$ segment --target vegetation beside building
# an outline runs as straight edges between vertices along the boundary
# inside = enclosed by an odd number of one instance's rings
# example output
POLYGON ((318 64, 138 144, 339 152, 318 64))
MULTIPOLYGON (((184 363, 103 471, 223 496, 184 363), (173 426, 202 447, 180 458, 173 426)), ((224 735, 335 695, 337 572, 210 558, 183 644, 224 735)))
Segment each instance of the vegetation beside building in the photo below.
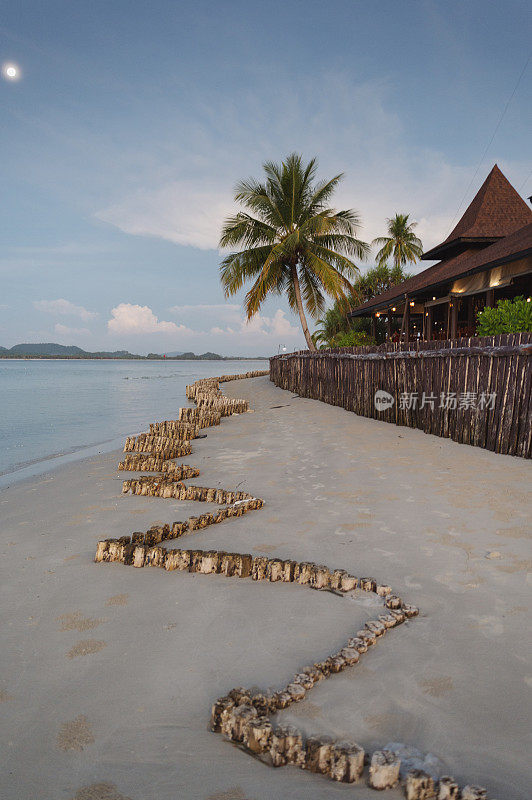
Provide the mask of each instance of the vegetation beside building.
POLYGON ((477 314, 477 335, 482 336, 494 335, 506 333, 532 332, 532 302, 519 295, 514 300, 504 299, 499 300, 495 308, 487 306, 477 314))

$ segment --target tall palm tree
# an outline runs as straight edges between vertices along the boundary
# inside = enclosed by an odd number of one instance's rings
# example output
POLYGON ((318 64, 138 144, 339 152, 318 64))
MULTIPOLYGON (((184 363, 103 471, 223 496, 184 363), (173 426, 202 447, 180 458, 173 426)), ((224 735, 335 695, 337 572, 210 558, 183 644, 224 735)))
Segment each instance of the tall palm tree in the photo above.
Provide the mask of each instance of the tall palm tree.
POLYGON ((376 257, 379 265, 385 264, 388 258, 392 257, 395 268, 402 266, 409 262, 415 263, 423 253, 421 240, 415 235, 414 230, 417 224, 416 222, 409 223, 409 214, 398 214, 387 220, 387 228, 388 236, 376 238, 372 244, 380 247, 376 257))
POLYGON ((290 154, 282 164, 267 162, 263 165, 265 182, 249 179, 241 182, 236 186, 235 201, 246 208, 225 220, 220 239, 220 248, 243 248, 226 256, 221 263, 221 281, 227 297, 239 291, 246 281, 254 280, 245 297, 245 309, 249 320, 257 313, 268 294, 287 294, 290 307, 298 313, 309 350, 316 350, 308 328, 305 311, 315 318, 324 310, 326 294, 338 300, 351 290, 350 278, 359 271, 350 257, 365 258, 370 247, 355 236, 360 223, 358 215, 352 210, 336 211, 326 205, 343 176, 339 174, 330 180, 315 182, 317 163, 315 157, 305 166, 300 155, 290 154))

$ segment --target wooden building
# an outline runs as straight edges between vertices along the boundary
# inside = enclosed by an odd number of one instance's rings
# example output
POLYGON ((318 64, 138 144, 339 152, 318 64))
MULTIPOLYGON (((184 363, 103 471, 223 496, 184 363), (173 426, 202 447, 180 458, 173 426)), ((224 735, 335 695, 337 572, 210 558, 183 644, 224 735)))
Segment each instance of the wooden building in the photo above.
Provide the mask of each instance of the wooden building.
POLYGON ((439 262, 349 312, 351 317, 385 318, 387 325, 387 338, 392 338, 392 330, 400 326, 400 338, 406 342, 421 338, 425 340, 454 338, 475 335, 476 313, 486 306, 493 306, 500 298, 511 298, 521 295, 528 299, 532 294, 532 210, 495 165, 462 217, 445 241, 423 254, 422 259, 439 262))

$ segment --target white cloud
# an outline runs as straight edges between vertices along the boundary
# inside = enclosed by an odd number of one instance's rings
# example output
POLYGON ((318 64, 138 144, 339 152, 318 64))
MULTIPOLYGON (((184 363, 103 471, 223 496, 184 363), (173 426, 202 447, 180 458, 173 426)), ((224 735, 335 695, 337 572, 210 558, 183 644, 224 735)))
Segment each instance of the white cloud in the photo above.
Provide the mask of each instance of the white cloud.
POLYGON ((82 306, 73 303, 63 298, 53 300, 47 300, 33 301, 33 305, 37 310, 56 315, 63 315, 76 316, 85 321, 97 318, 99 316, 97 312, 93 312, 88 310, 82 306))
POLYGON ((271 334, 275 336, 293 336, 301 333, 301 330, 299 326, 293 326, 287 318, 284 311, 280 309, 278 309, 270 321, 271 334))
POLYGON ((107 324, 108 332, 116 334, 139 334, 160 333, 187 334, 194 333, 190 329, 183 325, 179 325, 170 321, 159 321, 158 317, 153 313, 152 309, 147 306, 143 306, 126 303, 122 303, 111 310, 111 317, 107 324))
POLYGON ((197 99, 197 115, 202 121, 164 147, 164 162, 153 152, 136 154, 139 165, 137 182, 96 213, 97 217, 131 234, 154 236, 202 249, 217 248, 222 219, 236 209, 232 199, 234 182, 249 175, 260 176, 262 162, 269 158, 278 159, 294 149, 295 135, 298 149, 306 157, 319 155, 321 177, 344 171, 345 177, 334 200, 335 207, 354 208, 362 218, 361 238, 369 242, 385 232, 386 218, 404 210, 421 222, 418 229, 427 249, 445 237, 460 198, 471 177, 471 167, 451 164, 441 152, 430 146, 423 147, 411 142, 411 135, 392 108, 390 88, 384 80, 356 84, 346 75, 330 73, 317 80, 272 86, 267 76, 259 77, 256 94, 238 93, 230 109, 215 95, 197 99), (340 124, 334 127, 334 146, 331 145, 331 120, 338 119, 338 109, 342 109, 340 124), (257 105, 256 96, 263 98, 257 105))
POLYGON ((67 326, 57 323, 54 327, 54 332, 62 336, 74 336, 89 335, 92 333, 86 328, 76 328, 67 326))
POLYGON ((109 223, 130 234, 158 237, 182 245, 188 245, 203 249, 212 249, 217 247, 221 225, 224 218, 230 210, 230 194, 219 190, 215 183, 200 180, 185 180, 171 182, 162 186, 141 189, 119 202, 96 213, 97 218, 109 223))
POLYGON ((235 336, 235 341, 243 335, 255 339, 257 343, 270 337, 277 339, 280 337, 296 337, 302 335, 301 327, 293 326, 282 309, 277 309, 272 318, 258 313, 248 320, 241 316, 237 328, 229 326, 222 328, 218 326, 211 328, 210 333, 216 335, 235 336))

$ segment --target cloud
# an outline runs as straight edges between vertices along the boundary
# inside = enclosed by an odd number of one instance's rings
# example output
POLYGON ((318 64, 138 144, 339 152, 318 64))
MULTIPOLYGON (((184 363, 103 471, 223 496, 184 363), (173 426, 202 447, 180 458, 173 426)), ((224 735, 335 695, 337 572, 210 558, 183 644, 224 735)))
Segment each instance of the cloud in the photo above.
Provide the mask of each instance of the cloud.
POLYGON ((320 155, 320 176, 346 173, 333 204, 339 208, 354 208, 362 215, 361 238, 370 242, 385 231, 386 218, 404 210, 421 222, 418 229, 426 249, 444 238, 471 174, 470 166, 454 165, 434 146, 419 146, 394 110, 395 97, 387 80, 357 83, 345 74, 330 72, 308 81, 271 86, 270 77, 258 75, 256 92, 237 91, 231 109, 216 93, 196 99, 197 107, 190 112, 197 122, 163 147, 164 159, 153 151, 137 154, 136 186, 130 186, 106 206, 96 211, 96 217, 130 234, 159 237, 175 243, 203 249, 217 249, 222 219, 234 211, 233 188, 236 181, 249 175, 260 176, 262 162, 270 158, 279 159, 294 149, 294 140, 305 158, 320 155), (334 125, 334 147, 331 143, 331 126, 337 119, 341 108, 341 124, 334 125))
POLYGON ((122 303, 111 310, 111 318, 107 323, 108 332, 116 334, 147 334, 156 333, 189 334, 194 332, 184 326, 168 321, 159 321, 158 317, 153 313, 152 309, 147 306, 143 306, 126 303, 122 303))
POLYGON ((180 245, 191 246, 201 249, 213 249, 217 247, 221 225, 224 218, 230 210, 230 197, 227 192, 221 192, 215 184, 209 185, 200 179, 176 181, 157 187, 140 189, 125 199, 100 211, 95 215, 101 220, 107 222, 130 234, 158 237, 180 245))
MULTIPOLYGON (((86 327, 71 327, 57 322, 52 329, 61 343, 68 344, 73 341, 89 350, 109 349, 109 335, 120 346, 136 352, 147 352, 154 347, 147 342, 154 340, 145 338, 157 333, 157 352, 163 352, 174 349, 185 349, 200 353, 210 350, 226 355, 253 355, 277 352, 280 342, 290 349, 304 347, 304 341, 298 318, 271 304, 265 313, 258 313, 248 322, 241 306, 231 303, 195 304, 173 307, 172 311, 180 314, 179 322, 159 319, 151 307, 124 302, 113 307, 105 326, 107 335, 104 339, 86 327), (82 342, 84 337, 90 337, 85 346, 82 342)), ((47 336, 46 332, 39 332, 38 339, 47 336)))
MULTIPOLYGON (((301 328, 297 325, 292 325, 284 310, 279 308, 270 316, 258 312, 249 321, 245 316, 241 305, 228 303, 220 304, 202 304, 175 306, 168 310, 191 319, 209 323, 214 319, 218 323, 209 329, 208 334, 217 336, 222 335, 235 337, 235 341, 245 335, 247 339, 254 336, 257 341, 269 337, 292 337, 301 335, 301 328)), ((194 335, 207 335, 207 332, 196 330, 194 335)))
POLYGON ((171 334, 172 338, 165 340, 167 346, 175 342, 176 335, 187 342, 187 347, 194 348, 199 352, 206 348, 213 349, 222 346, 234 353, 240 352, 242 346, 255 347, 277 346, 278 342, 298 340, 303 337, 300 327, 291 323, 284 310, 279 308, 270 316, 257 313, 249 322, 245 317, 240 306, 233 304, 200 304, 184 306, 175 306, 170 310, 182 313, 190 320, 189 325, 167 321, 160 321, 149 307, 126 303, 122 303, 112 309, 107 326, 109 333, 126 336, 152 333, 171 334))
POLYGON ((287 318, 285 312, 279 308, 269 322, 271 335, 278 336, 292 336, 301 334, 301 330, 299 326, 293 326, 287 318))
POLYGON ((82 306, 73 303, 63 298, 53 300, 45 300, 33 301, 33 305, 37 310, 56 315, 64 315, 75 316, 85 321, 97 318, 99 316, 97 312, 93 312, 88 310, 82 306))
POLYGON ((86 328, 76 328, 67 326, 57 323, 54 327, 54 332, 62 336, 72 336, 91 335, 91 332, 86 328))
POLYGON ((293 326, 282 309, 277 309, 272 318, 258 313, 248 320, 241 316, 237 328, 229 326, 224 329, 218 326, 211 328, 210 333, 214 335, 226 335, 235 337, 235 341, 245 335, 247 338, 252 337, 258 342, 267 338, 292 337, 303 335, 299 326, 293 326))

